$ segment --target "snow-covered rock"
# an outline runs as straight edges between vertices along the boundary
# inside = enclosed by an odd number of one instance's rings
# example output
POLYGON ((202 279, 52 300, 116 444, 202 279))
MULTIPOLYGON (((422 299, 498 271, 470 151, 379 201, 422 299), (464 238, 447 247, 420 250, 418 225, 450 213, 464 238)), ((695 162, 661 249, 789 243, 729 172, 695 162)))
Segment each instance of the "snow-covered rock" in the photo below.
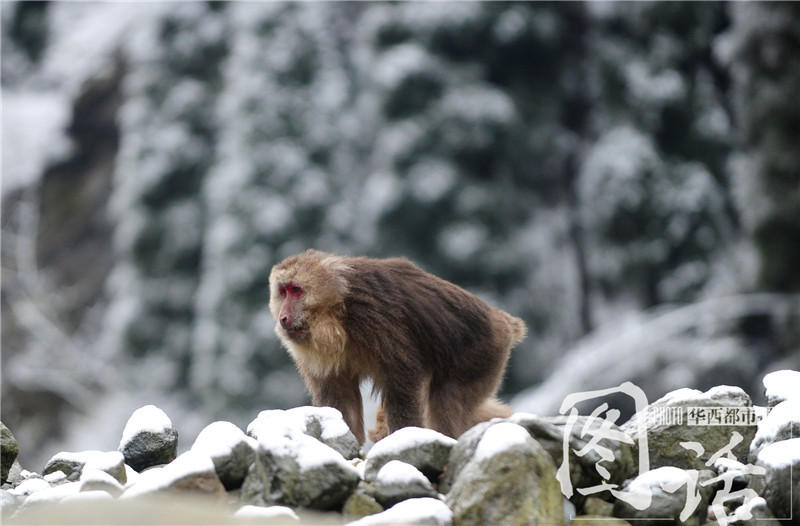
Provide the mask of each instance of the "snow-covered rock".
POLYGON ((755 465, 764 468, 764 476, 751 475, 751 487, 764 499, 777 520, 793 518, 795 523, 800 515, 800 438, 793 438, 788 440, 779 441, 768 445, 759 451, 755 460, 755 465))
POLYGON ((378 471, 374 481, 366 484, 367 490, 382 506, 387 508, 392 506, 398 502, 412 498, 437 497, 437 493, 430 482, 423 473, 413 466, 402 461, 391 460, 378 471))
POLYGON ((124 485, 112 476, 105 472, 95 468, 85 468, 82 472, 80 478, 80 492, 87 492, 102 491, 114 497, 118 497, 124 490, 124 485))
POLYGON ((208 455, 214 463, 217 474, 225 487, 229 491, 240 487, 255 456, 257 442, 232 423, 224 421, 217 421, 208 425, 200 432, 191 449, 208 455))
POLYGON ((383 512, 368 516, 348 524, 348 526, 395 526, 399 525, 430 526, 451 526, 453 522, 453 514, 446 504, 435 498, 417 498, 403 501, 383 512))
POLYGON ((269 410, 261 411, 255 420, 250 423, 247 428, 247 434, 257 439, 263 432, 274 433, 279 428, 299 431, 320 441, 337 451, 348 460, 360 455, 360 445, 350 430, 340 411, 331 407, 323 407, 303 406, 286 410, 269 410))
POLYGON ((27 496, 21 506, 18 512, 22 513, 36 506, 61 502, 64 498, 77 494, 80 490, 80 482, 69 482, 67 483, 49 487, 40 491, 34 492, 27 496))
POLYGON ((773 407, 784 401, 789 399, 800 400, 800 372, 791 370, 780 370, 765 375, 762 381, 764 386, 764 392, 769 406, 773 407))
POLYGON ((84 451, 80 452, 61 452, 55 455, 47 462, 43 471, 44 476, 61 470, 71 482, 79 479, 83 470, 89 468, 99 470, 109 474, 122 484, 126 483, 125 461, 122 454, 118 451, 105 452, 101 451, 84 451))
POLYGON ((399 460, 413 466, 427 476, 431 481, 436 482, 448 461, 452 449, 457 441, 433 430, 416 427, 407 427, 398 430, 379 441, 370 449, 366 457, 366 463, 364 475, 366 480, 373 480, 379 471, 384 465, 393 460, 399 460))
POLYGON ((453 481, 446 498, 446 502, 453 512, 454 522, 460 525, 507 524, 561 524, 563 517, 562 495, 556 476, 556 467, 549 453, 521 426, 508 422, 498 422, 483 426, 477 426, 463 435, 454 449, 453 456, 458 456, 458 450, 473 451, 470 460, 459 467, 452 477, 453 481))
POLYGON ((214 464, 209 456, 195 451, 188 451, 163 467, 152 468, 142 473, 134 485, 128 487, 120 497, 124 499, 173 490, 186 490, 219 498, 225 498, 225 489, 216 473, 214 464))
POLYGON ((755 461, 759 452, 765 447, 773 443, 792 438, 800 438, 800 398, 792 398, 781 402, 774 406, 765 419, 760 422, 750 447, 749 458, 751 462, 755 461))
POLYGON ((49 489, 51 486, 47 481, 42 478, 36 477, 32 477, 23 481, 14 488, 10 490, 10 493, 15 496, 26 497, 37 492, 49 489))
POLYGON ((153 405, 146 405, 134 411, 128 420, 123 431, 118 450, 124 455, 126 463, 139 472, 148 467, 170 463, 176 458, 178 434, 165 412, 153 405))
POLYGON ((729 444, 737 433, 741 438, 731 451, 737 459, 744 460, 748 458, 750 444, 756 432, 756 426, 746 422, 719 425, 713 424, 690 423, 691 413, 698 415, 702 412, 724 416, 727 412, 752 411, 752 400, 740 387, 724 386, 715 386, 706 392, 685 388, 668 393, 631 418, 621 428, 631 436, 636 437, 640 421, 644 418, 648 437, 648 448, 651 469, 664 466, 698 470, 707 469, 706 462, 718 451, 729 444), (680 413, 681 418, 662 418, 669 412, 680 413), (687 447, 691 442, 697 445, 687 447))
POLYGON ((337 451, 314 438, 296 430, 277 430, 270 432, 262 429, 258 434, 257 460, 252 464, 242 487, 242 501, 258 505, 282 504, 325 510, 339 508, 356 486, 360 478, 358 470, 337 451))

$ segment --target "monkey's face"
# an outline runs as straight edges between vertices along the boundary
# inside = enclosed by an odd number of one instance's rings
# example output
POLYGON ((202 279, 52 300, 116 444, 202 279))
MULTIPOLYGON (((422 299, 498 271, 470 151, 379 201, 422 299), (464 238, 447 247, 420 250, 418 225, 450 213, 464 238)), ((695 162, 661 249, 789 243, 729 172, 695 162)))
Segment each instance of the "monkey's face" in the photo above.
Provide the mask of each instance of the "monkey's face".
POLYGON ((277 288, 280 303, 276 317, 280 328, 290 340, 301 343, 307 340, 309 335, 309 323, 306 314, 305 301, 307 294, 303 287, 292 281, 284 283, 278 283, 277 288))

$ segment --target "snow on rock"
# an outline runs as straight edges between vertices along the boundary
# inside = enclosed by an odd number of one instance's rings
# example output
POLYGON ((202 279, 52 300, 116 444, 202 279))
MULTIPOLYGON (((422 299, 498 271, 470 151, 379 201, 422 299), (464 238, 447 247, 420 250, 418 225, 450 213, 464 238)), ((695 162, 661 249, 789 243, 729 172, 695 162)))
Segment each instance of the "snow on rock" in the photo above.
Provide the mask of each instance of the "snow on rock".
POLYGON ((375 479, 371 484, 366 484, 366 492, 373 497, 384 507, 389 507, 399 502, 413 498, 436 497, 437 493, 428 479, 414 466, 398 460, 391 460, 379 470, 375 479))
POLYGON ((122 452, 125 458, 125 462, 138 472, 148 467, 171 462, 176 458, 178 434, 165 412, 153 405, 146 405, 134 411, 126 423, 118 449, 122 452))
POLYGON ((453 524, 453 515, 451 511, 442 501, 432 498, 414 498, 398 503, 383 512, 363 518, 348 524, 348 526, 394 526, 400 524, 406 525, 449 526, 453 524))
POLYGON ((333 448, 347 459, 355 458, 360 455, 360 445, 350 430, 340 411, 331 407, 320 407, 305 406, 286 410, 269 410, 261 411, 257 417, 247 426, 247 434, 257 439, 262 434, 266 432, 272 433, 278 428, 295 430, 314 438, 333 448))
POLYGON ((759 452, 755 461, 755 467, 763 469, 763 475, 756 473, 750 477, 750 486, 765 500, 777 520, 800 517, 800 462, 800 438, 793 438, 768 445, 759 452))
POLYGON ((257 442, 232 423, 224 421, 217 421, 208 425, 200 432, 191 449, 208 455, 214 463, 218 476, 227 490, 231 490, 240 487, 255 456, 257 442))
POLYGON ((371 448, 366 457, 365 479, 372 480, 383 466, 392 460, 400 460, 412 465, 422 472, 431 480, 436 480, 443 470, 448 461, 451 450, 457 441, 434 430, 416 427, 406 427, 394 432, 378 442, 371 448))
POLYGON ((108 452, 96 451, 84 451, 80 452, 61 452, 52 457, 46 464, 43 473, 45 475, 61 470, 69 480, 74 481, 80 478, 82 470, 89 468, 97 469, 111 475, 119 482, 125 484, 126 478, 123 454, 117 451, 108 452))
POLYGON ((622 487, 622 491, 625 495, 625 499, 616 499, 613 513, 614 517, 629 517, 635 519, 657 519, 670 518, 684 522, 688 517, 681 516, 686 506, 687 496, 686 485, 692 484, 694 488, 695 481, 693 477, 699 476, 696 487, 698 491, 697 495, 700 499, 697 503, 697 516, 705 517, 710 498, 715 490, 708 484, 703 484, 714 476, 713 472, 707 470, 696 472, 669 466, 664 466, 646 472, 629 481, 622 487))
POLYGON ((474 453, 474 459, 479 461, 493 457, 498 454, 513 447, 527 443, 531 438, 529 433, 522 427, 516 424, 508 422, 501 422, 490 427, 482 437, 474 453))
POLYGON ((765 375, 763 379, 764 393, 770 407, 775 406, 781 402, 791 399, 800 400, 800 372, 791 370, 780 370, 765 375))
POLYGON ((167 490, 188 490, 210 495, 220 498, 225 498, 225 489, 216 473, 214 464, 210 457, 197 451, 187 451, 165 466, 150 469, 142 473, 134 485, 126 489, 121 498, 131 498, 155 493, 167 490))
POLYGON ((14 488, 10 490, 10 493, 15 496, 27 496, 37 492, 48 489, 52 486, 47 481, 42 478, 28 478, 14 488))
POLYGON ((66 503, 73 503, 77 502, 90 504, 98 502, 113 500, 114 496, 103 490, 90 490, 88 491, 84 491, 66 496, 59 502, 66 503))
POLYGON ((271 430, 264 428, 259 429, 256 460, 251 466, 242 487, 242 500, 256 505, 281 504, 325 510, 339 508, 358 483, 360 478, 358 470, 334 449, 295 428, 284 428, 278 427, 271 430))
POLYGON ((288 524, 292 522, 299 522, 299 518, 291 508, 283 506, 264 506, 244 505, 234 513, 234 517, 240 519, 258 521, 259 524, 288 524))
POLYGON ((34 492, 28 496, 22 504, 19 510, 20 514, 30 509, 31 507, 49 503, 55 503, 60 502, 67 497, 77 494, 81 484, 77 482, 69 482, 67 483, 53 486, 43 490, 34 492))
POLYGON ((750 447, 750 460, 752 461, 757 457, 759 452, 765 447, 773 443, 792 438, 800 438, 800 398, 796 399, 792 398, 779 403, 774 406, 765 419, 760 422, 750 447))
POLYGON ((107 473, 95 468, 85 468, 82 473, 79 481, 81 492, 90 492, 101 491, 115 497, 119 496, 124 491, 124 486, 116 479, 107 473))

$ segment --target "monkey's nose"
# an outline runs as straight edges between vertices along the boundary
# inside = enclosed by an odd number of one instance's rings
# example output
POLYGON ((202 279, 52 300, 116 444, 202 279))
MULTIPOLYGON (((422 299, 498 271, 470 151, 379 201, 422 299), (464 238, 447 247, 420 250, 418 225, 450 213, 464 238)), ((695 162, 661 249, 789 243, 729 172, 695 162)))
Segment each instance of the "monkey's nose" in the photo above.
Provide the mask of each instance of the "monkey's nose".
POLYGON ((282 316, 280 319, 280 323, 283 328, 288 330, 290 327, 289 319, 288 316, 282 316))

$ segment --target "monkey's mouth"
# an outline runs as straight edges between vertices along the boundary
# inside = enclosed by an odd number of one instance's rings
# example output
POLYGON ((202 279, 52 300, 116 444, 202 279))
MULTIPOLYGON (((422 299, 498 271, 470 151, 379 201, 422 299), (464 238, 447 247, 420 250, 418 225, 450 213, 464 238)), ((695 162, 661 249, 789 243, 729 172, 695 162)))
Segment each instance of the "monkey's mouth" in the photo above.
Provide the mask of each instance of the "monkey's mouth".
POLYGON ((306 326, 297 326, 295 327, 289 327, 284 329, 289 338, 295 340, 304 340, 307 336, 308 331, 306 326))

